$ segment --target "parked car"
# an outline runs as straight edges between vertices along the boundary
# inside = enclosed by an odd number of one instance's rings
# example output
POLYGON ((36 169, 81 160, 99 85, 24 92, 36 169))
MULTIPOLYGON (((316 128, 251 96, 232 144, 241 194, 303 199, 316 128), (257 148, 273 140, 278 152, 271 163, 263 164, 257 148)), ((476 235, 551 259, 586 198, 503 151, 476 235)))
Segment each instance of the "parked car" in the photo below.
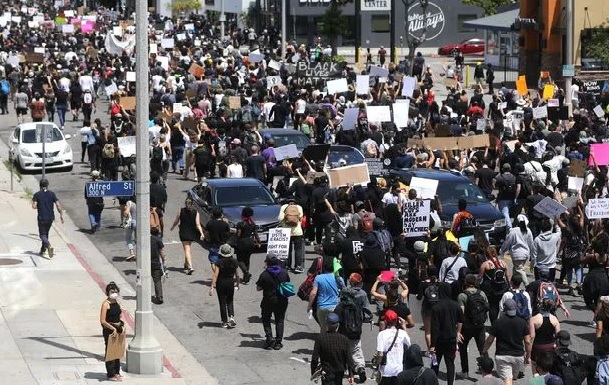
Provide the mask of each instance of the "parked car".
POLYGON ((277 227, 278 223, 277 217, 281 206, 273 197, 269 189, 259 180, 252 178, 223 178, 221 179, 209 179, 194 186, 188 193, 200 214, 200 220, 203 227, 211 220, 211 208, 215 206, 221 207, 233 233, 236 232, 236 224, 240 221, 242 208, 249 205, 254 211, 253 217, 256 224, 261 243, 266 243, 269 229, 277 227))
POLYGON ((268 133, 275 142, 275 146, 278 147, 291 144, 295 144, 298 150, 301 151, 311 143, 311 139, 306 135, 300 131, 292 128, 285 129, 281 128, 272 128, 267 129, 263 129, 259 130, 260 135, 264 138, 268 133))
POLYGON ((488 236, 491 243, 497 245, 501 243, 505 238, 506 234, 506 223, 502 213, 487 199, 482 191, 466 177, 457 175, 445 170, 425 169, 405 169, 401 170, 391 170, 388 178, 396 178, 408 186, 412 177, 416 177, 438 181, 437 193, 442 206, 442 212, 440 216, 443 228, 451 228, 453 217, 458 210, 458 203, 459 199, 466 199, 467 203, 467 209, 474 217, 478 225, 488 236))
POLYGON ((20 124, 14 129, 9 138, 9 154, 11 158, 20 170, 31 171, 42 170, 43 157, 45 158, 45 169, 65 169, 70 172, 73 168, 73 154, 72 149, 67 140, 71 138, 71 135, 63 133, 54 123, 46 122, 30 122, 20 124), (45 155, 43 156, 43 125, 45 126, 46 132, 45 155))
POLYGON ((443 46, 438 49, 438 55, 446 55, 455 56, 458 52, 462 52, 464 55, 471 54, 483 54, 485 47, 484 40, 479 38, 475 38, 471 39, 465 40, 460 43, 456 44, 451 44, 443 46))

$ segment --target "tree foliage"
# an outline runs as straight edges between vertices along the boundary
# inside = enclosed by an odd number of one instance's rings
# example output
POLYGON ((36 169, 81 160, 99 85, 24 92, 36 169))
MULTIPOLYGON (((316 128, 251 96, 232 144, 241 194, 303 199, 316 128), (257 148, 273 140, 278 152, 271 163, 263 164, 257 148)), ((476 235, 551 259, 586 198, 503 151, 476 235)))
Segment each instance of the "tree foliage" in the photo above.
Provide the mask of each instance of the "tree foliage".
POLYGON ((593 29, 585 45, 585 57, 599 59, 604 67, 609 67, 609 20, 598 27, 593 29))
POLYGON ((463 0, 464 4, 472 5, 481 7, 484 11, 485 15, 492 15, 497 13, 497 8, 503 5, 512 4, 516 1, 512 0, 463 0))
POLYGON ((334 56, 336 53, 337 38, 342 35, 349 26, 348 25, 346 17, 342 14, 342 6, 354 0, 333 0, 326 12, 321 16, 320 34, 329 38, 332 48, 334 56))
POLYGON ((175 1, 168 5, 171 11, 176 14, 193 12, 197 11, 201 9, 202 5, 200 0, 178 0, 180 1, 175 1))

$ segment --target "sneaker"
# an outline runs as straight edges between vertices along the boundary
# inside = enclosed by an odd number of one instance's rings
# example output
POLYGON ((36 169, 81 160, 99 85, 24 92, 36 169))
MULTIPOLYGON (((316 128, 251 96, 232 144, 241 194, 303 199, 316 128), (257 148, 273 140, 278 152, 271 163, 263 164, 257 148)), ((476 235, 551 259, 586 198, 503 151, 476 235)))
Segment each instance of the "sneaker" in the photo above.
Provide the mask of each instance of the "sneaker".
POLYGON ((264 349, 269 350, 273 350, 275 344, 275 340, 271 338, 266 340, 264 349))
POLYGON ((54 256, 54 248, 51 246, 48 247, 48 252, 49 258, 53 258, 54 256))
POLYGON ((233 317, 230 317, 229 321, 228 323, 231 328, 233 328, 237 326, 236 322, 233 317))
POLYGON ((42 247, 39 252, 39 256, 43 257, 46 250, 44 247, 42 247))
POLYGON ((194 271, 194 269, 190 268, 189 268, 187 272, 187 275, 192 275, 194 271))
POLYGON ((229 328, 229 324, 228 322, 224 322, 223 324, 222 322, 222 328, 228 329, 229 328))
POLYGON ((459 372, 457 373, 456 374, 456 379, 463 380, 469 379, 469 373, 465 372, 459 372))
POLYGON ((588 326, 590 326, 594 328, 596 328, 596 322, 593 320, 588 322, 588 326))
POLYGON ((283 346, 281 342, 275 342, 274 346, 273 347, 274 350, 279 350, 283 348, 283 346))
POLYGON ((300 274, 304 272, 303 268, 300 266, 299 266, 295 268, 294 271, 295 274, 300 274))
POLYGON ((126 261, 135 261, 136 259, 136 258, 135 254, 130 254, 126 259, 126 261))
POLYGON ((359 378, 359 383, 365 383, 367 378, 365 368, 360 368, 357 370, 357 374, 359 378))

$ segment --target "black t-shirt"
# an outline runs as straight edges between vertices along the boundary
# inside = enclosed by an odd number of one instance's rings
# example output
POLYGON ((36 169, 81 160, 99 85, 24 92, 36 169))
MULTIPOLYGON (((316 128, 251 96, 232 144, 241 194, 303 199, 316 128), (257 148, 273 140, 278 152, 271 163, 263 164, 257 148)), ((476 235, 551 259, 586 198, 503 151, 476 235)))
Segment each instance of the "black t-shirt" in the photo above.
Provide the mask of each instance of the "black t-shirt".
POLYGON ((497 177, 496 182, 496 188, 498 189, 498 193, 497 200, 508 200, 512 201, 515 199, 516 185, 516 178, 513 174, 509 173, 503 173, 497 177))
POLYGON ((315 125, 317 129, 316 130, 317 142, 319 143, 323 143, 324 135, 325 135, 324 130, 329 123, 329 119, 327 117, 323 116, 318 116, 314 121, 315 125))
POLYGON ((213 219, 204 227, 209 236, 208 243, 213 246, 218 247, 223 244, 227 241, 230 235, 230 228, 227 222, 221 219, 213 219))
POLYGON ((37 219, 40 221, 53 221, 55 218, 54 209, 54 205, 58 200, 55 193, 49 190, 40 190, 33 195, 32 201, 37 203, 37 207, 38 215, 37 219))
POLYGON ((228 280, 233 278, 238 267, 236 259, 232 257, 229 258, 221 257, 215 264, 219 270, 218 275, 218 279, 228 280))
POLYGON ((525 320, 516 316, 503 316, 498 318, 494 324, 492 324, 489 334, 496 337, 496 355, 503 355, 520 357, 524 355, 524 337, 529 335, 529 326, 525 320))
POLYGON ((246 170, 247 168, 246 175, 248 177, 256 178, 260 180, 264 180, 264 169, 265 161, 263 157, 259 155, 252 155, 247 158, 245 162, 246 170))
MULTIPOLYGON (((399 317, 405 320, 410 314, 411 316, 411 312, 407 304, 402 302, 398 302, 397 304, 392 306, 388 306, 384 309, 383 314, 388 310, 392 310, 396 312, 398 316, 399 317)), ((399 329, 401 329, 401 325, 398 323, 399 324, 395 326, 399 329)))
POLYGON ((345 239, 340 243, 341 261, 342 267, 346 270, 350 271, 358 269, 359 254, 362 249, 363 243, 361 239, 357 236, 345 239))
POLYGON ((193 154, 195 158, 195 165, 199 167, 203 166, 207 166, 210 165, 211 161, 212 158, 211 153, 205 146, 198 146, 193 150, 193 154))
MULTIPOLYGON (((150 185, 150 206, 153 207, 159 208, 163 211, 168 198, 166 190, 162 185, 154 183, 150 185)), ((157 210, 160 214, 162 213, 158 210, 157 210)))
POLYGON ((493 170, 487 167, 484 167, 476 170, 474 177, 478 179, 478 185, 483 192, 487 194, 491 193, 493 189, 493 180, 496 174, 493 170))
POLYGON ((322 187, 316 187, 313 191, 311 195, 312 197, 315 210, 315 213, 319 214, 324 213, 328 211, 328 209, 325 203, 325 198, 327 194, 328 194, 330 190, 326 185, 322 187))
MULTIPOLYGON (((376 270, 380 271, 386 268, 385 254, 379 247, 375 248, 369 247, 364 247, 360 255, 363 265, 366 270, 376 270)), ((374 278, 375 280, 378 275, 375 275, 374 278)))
POLYGON ((164 247, 162 240, 157 236, 151 234, 150 243, 151 270, 156 270, 161 269, 161 258, 160 260, 161 253, 164 247))
POLYGON ((282 296, 278 295, 277 291, 277 287, 280 282, 290 282, 290 278, 287 272, 283 268, 277 277, 273 276, 268 270, 264 270, 260 275, 255 285, 262 288, 263 296, 262 300, 264 303, 275 304, 281 302, 288 302, 288 299, 282 296))

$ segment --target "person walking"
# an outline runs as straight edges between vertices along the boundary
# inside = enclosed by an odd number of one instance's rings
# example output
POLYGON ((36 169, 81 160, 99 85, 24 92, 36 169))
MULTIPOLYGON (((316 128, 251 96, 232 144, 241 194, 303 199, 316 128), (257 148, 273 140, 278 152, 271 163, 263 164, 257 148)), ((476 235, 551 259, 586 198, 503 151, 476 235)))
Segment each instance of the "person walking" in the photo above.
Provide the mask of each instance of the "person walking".
POLYGON ((152 302, 159 305, 164 303, 163 294, 162 280, 164 273, 165 260, 164 249, 164 244, 161 238, 159 229, 155 227, 151 227, 150 232, 151 233, 150 240, 151 275, 154 284, 155 296, 152 302))
POLYGON ((342 334, 338 333, 340 322, 339 316, 334 313, 330 312, 325 315, 322 323, 328 327, 327 332, 320 333, 315 342, 311 362, 311 374, 312 378, 325 373, 322 378, 321 385, 339 385, 343 384, 344 371, 348 370, 349 380, 349 384, 353 383, 354 368, 349 349, 349 341, 347 337, 342 334))
POLYGON ((236 236, 237 240, 235 249, 239 266, 241 268, 243 275, 242 283, 247 284, 250 280, 252 275, 250 272, 250 258, 256 247, 260 248, 261 244, 256 228, 256 225, 253 219, 253 209, 250 207, 243 207, 241 214, 241 221, 236 224, 236 236))
POLYGON ((519 214, 515 221, 515 226, 510 229, 503 243, 498 255, 503 256, 509 252, 513 262, 513 269, 512 276, 519 275, 526 286, 529 283, 525 269, 525 265, 529 258, 534 246, 534 240, 532 232, 528 227, 529 220, 525 214, 519 214))
POLYGON ((37 210, 37 218, 39 234, 42 243, 39 255, 42 257, 47 250, 49 258, 53 258, 54 254, 54 249, 50 243, 49 238, 49 232, 55 218, 54 208, 56 208, 59 214, 61 223, 64 224, 63 211, 59 201, 55 193, 49 189, 49 181, 44 178, 39 181, 40 190, 33 195, 32 202, 32 208, 37 210))
POLYGON ((541 354, 545 352, 551 352, 555 349, 556 336, 560 330, 560 324, 556 316, 550 313, 554 310, 554 303, 546 300, 539 303, 539 313, 538 313, 530 318, 529 323, 530 335, 533 340, 531 354, 531 363, 532 373, 536 374, 536 363, 541 354))
POLYGON ((296 199, 291 196, 286 204, 282 205, 279 211, 278 217, 281 227, 287 228, 291 228, 290 246, 286 267, 289 270, 292 266, 292 261, 294 261, 294 273, 299 274, 304 271, 305 243, 304 241, 302 225, 302 219, 304 215, 303 208, 296 203, 296 199), (294 258, 292 258, 292 251, 294 254, 294 258))
POLYGON ((437 385, 439 384, 437 376, 433 370, 429 368, 425 368, 422 357, 424 356, 420 346, 412 343, 404 353, 404 370, 397 375, 397 385, 437 385))
POLYGON ((393 385, 397 383, 397 376, 403 369, 403 362, 404 350, 410 346, 410 338, 406 330, 406 320, 398 316, 396 312, 392 310, 387 310, 384 315, 384 320, 387 326, 384 330, 380 331, 377 336, 376 361, 381 378, 380 385, 393 385), (399 322, 401 328, 396 328, 399 322))
POLYGON ((44 99, 40 94, 41 93, 36 92, 30 104, 30 111, 31 117, 33 122, 42 122, 45 116, 46 112, 46 107, 44 99))
POLYGON ((451 292, 450 285, 442 282, 439 286, 439 298, 438 302, 433 308, 431 312, 431 346, 429 352, 432 357, 432 369, 438 374, 440 364, 443 358, 445 359, 447 372, 447 385, 453 385, 455 378, 455 366, 454 362, 457 344, 463 342, 463 337, 461 333, 464 320, 463 314, 457 302, 451 299, 451 292))
POLYGON ((258 291, 262 291, 263 296, 260 304, 261 310, 261 319, 266 338, 265 347, 266 350, 279 350, 283 347, 282 343, 284 331, 284 321, 288 306, 288 298, 279 294, 277 288, 280 283, 285 282, 290 282, 290 278, 287 270, 283 268, 280 260, 270 253, 265 259, 266 267, 256 282, 256 287, 258 291), (273 316, 275 320, 275 336, 274 338, 270 321, 273 316))
MULTIPOLYGON (((124 321, 122 317, 122 310, 119 303, 117 302, 120 297, 120 290, 115 282, 110 282, 106 287, 105 291, 107 298, 102 302, 100 314, 100 323, 102 327, 102 333, 105 345, 105 355, 107 354, 109 338, 118 338, 122 335, 124 339, 125 332, 124 321)), ((118 382, 122 380, 120 373, 120 359, 115 359, 105 362, 107 377, 109 380, 118 382)))
POLYGON ((20 124, 24 123, 28 108, 29 103, 29 99, 28 95, 25 91, 25 86, 23 86, 13 95, 13 101, 16 111, 19 125, 20 124))
POLYGON ((221 245, 226 243, 230 236, 230 228, 226 220, 223 219, 223 210, 219 207, 215 207, 211 209, 212 219, 206 224, 205 229, 207 236, 203 236, 202 240, 207 239, 208 247, 208 258, 211 265, 212 273, 215 273, 216 268, 216 264, 219 258, 219 249, 221 245))
POLYGON ((125 261, 135 261, 136 259, 135 247, 136 225, 136 201, 135 195, 128 199, 123 209, 123 217, 124 221, 123 225, 125 229, 125 241, 127 245, 129 254, 125 261))
MULTIPOLYGON (((85 193, 84 193, 86 201, 91 229, 90 230, 91 234, 93 234, 100 228, 101 224, 101 215, 104 208, 104 198, 100 196, 101 197, 91 197, 87 196, 87 190, 85 186, 85 193)), ((100 176, 100 172, 96 170, 91 172, 91 181, 96 182, 100 176)))
POLYGON ((194 206, 194 201, 188 197, 177 215, 175 220, 171 227, 172 232, 176 226, 179 226, 179 237, 182 244, 185 259, 184 262, 184 267, 185 271, 188 275, 192 275, 194 271, 192 261, 191 247, 192 243, 203 239, 203 231, 201 226, 199 213, 194 206))
POLYGON ((233 328, 237 325, 234 319, 234 297, 235 289, 239 287, 238 265, 234 255, 234 249, 228 244, 222 244, 219 249, 219 256, 221 257, 216 263, 216 267, 209 292, 209 296, 213 296, 214 289, 217 289, 217 295, 220 308, 220 314, 223 328, 233 328))
POLYGON ((334 311, 339 302, 339 287, 338 283, 342 282, 342 278, 337 277, 334 273, 333 258, 329 257, 323 259, 322 273, 315 277, 313 287, 309 297, 309 304, 306 312, 311 312, 314 304, 317 299, 316 314, 320 325, 321 333, 326 333, 328 329, 325 322, 328 314, 334 311))
POLYGON ((488 85, 489 90, 488 94, 492 95, 493 93, 494 95, 494 88, 493 83, 495 79, 494 71, 491 63, 487 63, 486 77, 486 81, 488 85))

